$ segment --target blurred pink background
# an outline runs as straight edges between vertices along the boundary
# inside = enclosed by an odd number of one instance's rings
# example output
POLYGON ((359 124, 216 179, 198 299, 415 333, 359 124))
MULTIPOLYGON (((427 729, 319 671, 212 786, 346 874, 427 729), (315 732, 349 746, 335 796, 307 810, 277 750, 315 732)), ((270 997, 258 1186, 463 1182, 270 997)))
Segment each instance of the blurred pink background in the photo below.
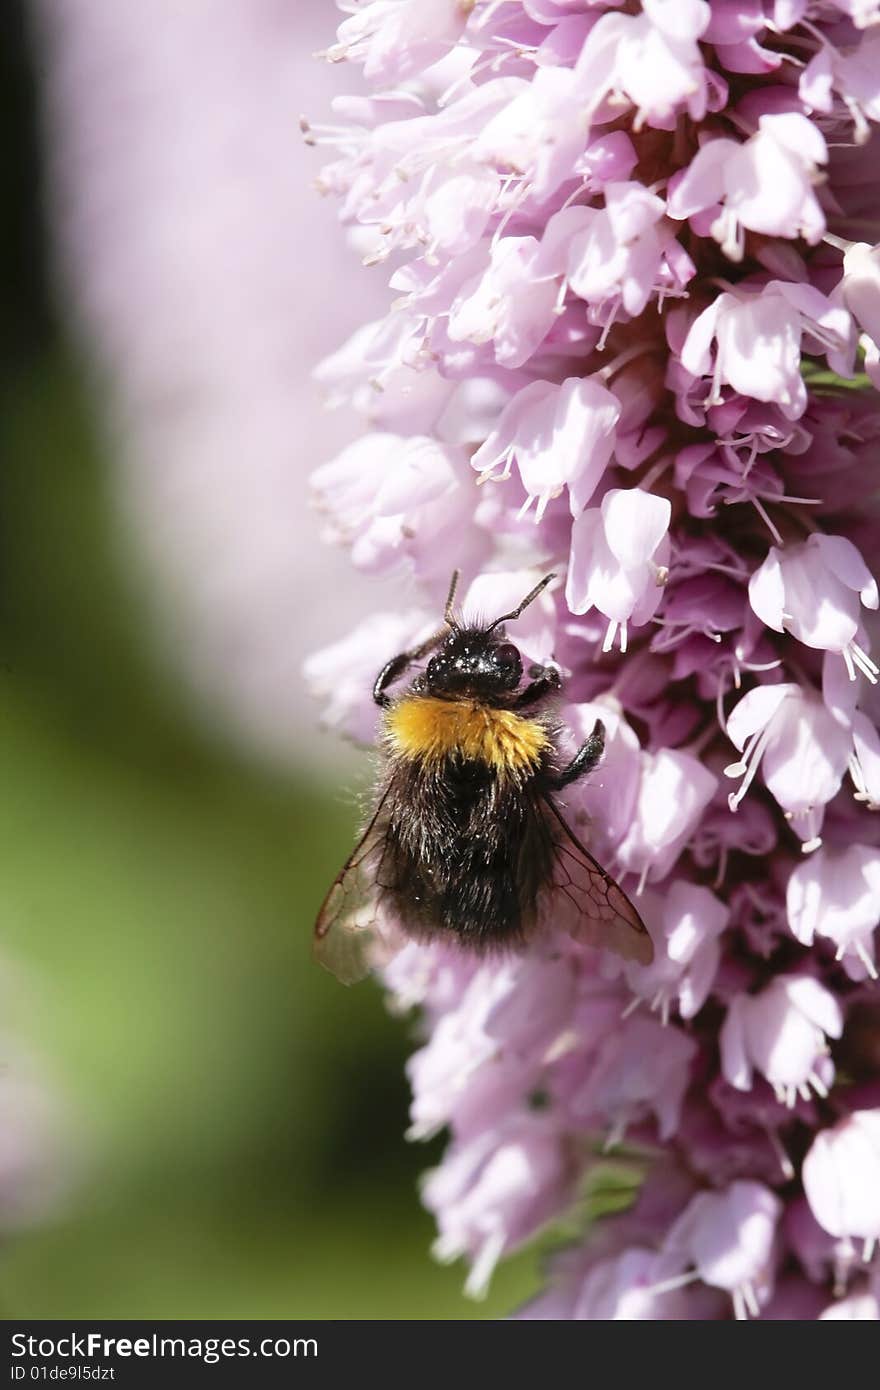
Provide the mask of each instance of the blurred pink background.
POLYGON ((118 0, 34 0, 44 59, 51 218, 64 297, 96 373, 117 473, 123 544, 140 546, 163 640, 212 712, 265 754, 301 756, 318 714, 303 685, 300 666, 308 651, 340 636, 381 598, 381 588, 354 575, 343 554, 320 544, 320 521, 307 507, 307 474, 353 437, 354 418, 325 410, 311 370, 359 324, 383 311, 387 272, 364 270, 337 223, 335 205, 313 189, 322 154, 303 145, 298 118, 328 119, 332 94, 355 82, 356 72, 314 58, 333 38, 339 14, 328 0, 157 0, 149 5, 118 4, 118 0))

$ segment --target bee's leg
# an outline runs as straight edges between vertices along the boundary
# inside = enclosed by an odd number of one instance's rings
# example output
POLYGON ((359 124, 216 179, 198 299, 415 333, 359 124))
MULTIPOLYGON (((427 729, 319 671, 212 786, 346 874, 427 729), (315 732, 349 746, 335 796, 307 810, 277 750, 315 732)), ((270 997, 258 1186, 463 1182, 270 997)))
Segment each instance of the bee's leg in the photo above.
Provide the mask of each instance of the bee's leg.
POLYGON ((559 790, 592 771, 598 764, 604 751, 605 731, 603 723, 597 720, 589 737, 566 768, 562 769, 554 778, 552 784, 553 790, 559 790))
POLYGON ((385 692, 389 686, 401 676, 413 662, 418 660, 434 648, 447 634, 448 628, 444 627, 416 647, 401 653, 389 660, 378 674, 373 687, 373 699, 379 706, 386 707, 390 704, 390 699, 385 692))
POLYGON ((535 666, 529 667, 529 676, 533 678, 518 696, 512 708, 521 709, 535 703, 546 695, 558 691, 561 687, 561 679, 555 667, 535 666))

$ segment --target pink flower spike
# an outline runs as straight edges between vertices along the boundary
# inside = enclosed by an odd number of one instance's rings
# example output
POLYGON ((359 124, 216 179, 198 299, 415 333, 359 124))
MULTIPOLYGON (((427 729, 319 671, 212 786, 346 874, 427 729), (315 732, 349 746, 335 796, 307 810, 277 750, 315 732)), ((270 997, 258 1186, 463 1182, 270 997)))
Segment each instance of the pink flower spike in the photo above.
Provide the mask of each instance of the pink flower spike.
POLYGON ((571 514, 575 516, 583 510, 598 485, 613 450, 615 426, 620 414, 620 402, 594 377, 569 378, 559 386, 536 381, 519 392, 505 407, 494 429, 472 458, 472 466, 480 475, 480 481, 503 481, 509 477, 512 464, 515 460, 530 503, 537 501, 536 518, 539 523, 550 500, 568 488, 571 514))
POLYGON ((840 851, 823 849, 796 867, 789 878, 786 899, 789 925, 796 938, 808 947, 817 935, 831 940, 837 948, 837 957, 847 963, 850 952, 854 953, 864 972, 873 979, 878 978, 874 963, 873 932, 880 919, 880 849, 857 844, 840 851))
POLYGON ((804 1160, 802 1174, 805 1193, 816 1220, 832 1236, 865 1241, 864 1258, 870 1261, 875 1243, 880 1239, 880 1110, 858 1110, 818 1134, 804 1160))
MULTIPOLYGON (((309 664, 327 717, 380 747, 376 829, 349 871, 356 928, 377 924, 374 964, 393 1012, 418 1008, 409 1139, 443 1136, 444 1155, 423 1186, 441 1259, 465 1258, 469 1293, 482 1294, 497 1262, 527 1240, 564 1229, 542 1290, 516 1317, 543 1320, 878 1318, 880 1259, 862 1266, 880 1232, 880 1136, 846 1115, 878 1106, 880 855, 880 502, 880 153, 880 0, 336 0, 345 15, 336 56, 358 65, 359 93, 334 100, 332 123, 304 123, 305 142, 334 148, 320 188, 338 196, 350 246, 391 294, 383 321, 364 325, 318 372, 334 403, 352 406, 363 424, 348 450, 343 418, 312 487, 326 529, 362 573, 399 577, 419 606, 396 625, 383 613, 309 664), (447 656, 457 653, 456 629, 489 626, 558 574, 496 638, 477 682, 445 682, 446 662, 414 661, 378 715, 370 690, 381 661, 439 628, 451 570, 460 571, 447 656), (626 1138, 627 1206, 606 1203, 595 1156, 626 1138), (430 714, 439 700, 449 738, 403 740, 403 723, 430 714), (461 720, 495 725, 503 747, 470 738, 461 720), (646 926, 653 950, 637 950, 627 901, 646 926), (581 1224, 594 1181, 603 1217, 581 1224), (532 757, 530 726, 550 745, 532 757), (404 807, 418 780, 432 793, 404 807)), ((117 319, 118 252, 141 236, 119 237, 86 175, 94 140, 71 150, 61 129, 62 207, 82 204, 75 235, 98 270, 86 317, 114 316, 101 364, 112 368, 161 300, 149 275, 130 326, 117 319)), ((189 318, 162 324, 174 372, 154 350, 122 401, 192 398, 176 338, 190 343, 189 318)), ((72 22, 52 49, 71 130, 79 115, 69 93, 92 97, 94 25, 68 58, 72 22)), ((251 388, 290 353, 252 352, 214 326, 210 345, 251 388)), ((185 285, 189 218, 160 239, 173 290, 185 285)), ((198 244, 216 251, 215 225, 236 227, 236 200, 211 206, 198 244)), ((221 123, 216 153, 195 146, 190 168, 224 169, 230 134, 221 123)), ((285 256, 298 241, 273 217, 259 221, 285 256)), ((254 470, 210 494, 234 509, 254 470)), ((143 534, 164 546, 167 489, 143 534)), ((293 493, 270 517, 282 540, 289 532, 293 493)), ((147 410, 154 454, 172 426, 147 410)), ((194 307, 212 322, 223 295, 205 293, 194 307)), ((167 149, 190 139, 181 107, 167 149)), ((118 41, 99 71, 117 74, 118 41)), ((341 308, 358 314, 357 283, 341 308)))
POLYGON ((667 534, 672 509, 668 499, 635 489, 613 489, 606 494, 600 508, 589 510, 576 518, 572 529, 571 551, 565 597, 571 612, 581 614, 595 607, 610 620, 602 650, 610 651, 619 630, 621 651, 627 650, 627 624, 641 625, 650 620, 660 603, 668 574, 669 546, 667 534))

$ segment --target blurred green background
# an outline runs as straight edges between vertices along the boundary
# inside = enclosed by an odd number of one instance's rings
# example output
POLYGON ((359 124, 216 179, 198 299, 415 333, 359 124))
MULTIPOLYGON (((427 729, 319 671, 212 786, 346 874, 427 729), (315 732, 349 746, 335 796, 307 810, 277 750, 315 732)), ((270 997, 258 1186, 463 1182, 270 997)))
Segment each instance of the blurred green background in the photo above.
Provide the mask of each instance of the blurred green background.
POLYGON ((72 1117, 60 1159, 68 1191, 36 1224, 5 1236, 0 1261, 0 1315, 5 1317, 450 1318, 500 1315, 532 1291, 535 1260, 528 1254, 502 1268, 482 1305, 462 1298, 463 1268, 440 1268, 429 1255, 433 1224, 418 1205, 417 1178, 443 1148, 405 1144, 408 1096, 403 1071, 412 1026, 389 1017, 374 985, 347 991, 311 963, 309 935, 316 904, 348 849, 356 820, 349 788, 331 775, 280 773, 248 762, 201 721, 159 651, 111 500, 110 466, 84 366, 65 342, 51 305, 39 203, 35 99, 20 7, 4 7, 1 85, 8 106, 1 131, 5 216, 0 225, 5 276, 2 381, 0 736, 2 854, 0 952, 15 980, 6 1026, 36 1052, 72 1117))

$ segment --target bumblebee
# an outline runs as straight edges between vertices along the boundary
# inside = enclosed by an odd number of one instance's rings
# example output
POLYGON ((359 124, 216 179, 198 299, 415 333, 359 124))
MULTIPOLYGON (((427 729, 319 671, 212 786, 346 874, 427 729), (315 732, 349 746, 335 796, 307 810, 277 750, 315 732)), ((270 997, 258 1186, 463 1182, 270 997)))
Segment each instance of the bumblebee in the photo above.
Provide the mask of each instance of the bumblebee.
POLYGON ((564 924, 575 937, 646 965, 654 958, 651 940, 634 905, 575 835, 559 808, 558 793, 595 770, 603 755, 605 731, 600 720, 570 762, 560 756, 561 726, 547 706, 562 686, 555 667, 531 666, 524 682, 521 654, 507 637, 504 624, 514 622, 556 576, 548 574, 515 608, 487 625, 462 625, 454 615, 457 570, 450 585, 442 627, 427 640, 389 660, 376 677, 372 696, 383 712, 381 742, 383 770, 367 828, 327 894, 314 928, 317 959, 347 984, 361 978, 370 967, 364 949, 386 913, 412 939, 448 941, 480 954, 522 948, 543 925, 564 924), (425 669, 395 698, 390 689, 427 656, 425 669))

